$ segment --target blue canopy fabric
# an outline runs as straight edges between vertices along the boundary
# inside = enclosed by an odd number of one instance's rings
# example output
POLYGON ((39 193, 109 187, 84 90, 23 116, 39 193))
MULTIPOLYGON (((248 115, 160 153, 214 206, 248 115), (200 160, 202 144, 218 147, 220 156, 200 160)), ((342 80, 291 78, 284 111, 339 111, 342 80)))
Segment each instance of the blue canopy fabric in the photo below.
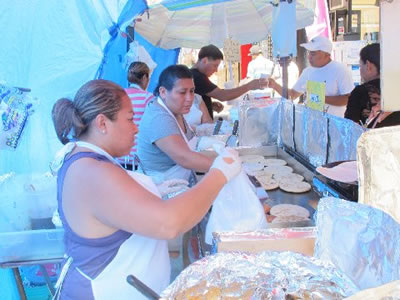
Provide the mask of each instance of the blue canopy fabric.
POLYGON ((164 69, 169 66, 176 64, 179 56, 180 48, 168 50, 153 46, 153 45, 146 40, 135 31, 135 40, 139 42, 139 44, 143 46, 157 64, 157 67, 153 71, 151 76, 149 85, 147 89, 148 91, 153 92, 157 85, 159 76, 164 69))
MULTIPOLYGON (((123 62, 127 47, 127 39, 119 33, 137 16, 143 13, 147 8, 147 0, 109 0, 55 1, 51 0, 31 1, 22 1, 4 0, 0 8, 1 41, 0 54, 0 83, 13 86, 30 88, 32 96, 39 100, 34 107, 35 111, 28 119, 19 144, 14 151, 0 149, 0 175, 11 172, 28 174, 47 172, 50 161, 61 145, 56 136, 51 118, 51 110, 54 104, 59 98, 66 97, 73 98, 78 88, 91 79, 100 78, 111 80, 127 88, 126 72, 123 62)), ((176 63, 178 50, 167 51, 155 49, 149 44, 146 48, 151 55, 162 57, 152 57, 159 65, 152 79, 157 81, 161 69, 167 65, 176 63)), ((146 44, 145 40, 140 42, 146 44)))

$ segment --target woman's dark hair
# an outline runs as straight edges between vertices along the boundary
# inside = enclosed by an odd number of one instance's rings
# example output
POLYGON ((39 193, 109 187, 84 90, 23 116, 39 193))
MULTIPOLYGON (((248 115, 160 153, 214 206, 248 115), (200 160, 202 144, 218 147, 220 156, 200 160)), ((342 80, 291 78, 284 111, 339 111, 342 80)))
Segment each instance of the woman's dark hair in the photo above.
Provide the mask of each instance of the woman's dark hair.
POLYGON ((374 43, 368 45, 361 49, 360 54, 360 58, 364 64, 368 61, 373 64, 374 64, 377 69, 379 75, 380 73, 380 44, 378 43, 374 43))
POLYGON ((64 144, 75 138, 79 138, 82 134, 86 133, 90 124, 99 114, 103 114, 111 120, 115 120, 117 114, 122 106, 121 101, 122 97, 127 95, 124 89, 118 85, 110 81, 104 80, 92 80, 83 85, 77 92, 73 100, 62 98, 55 103, 52 110, 52 118, 58 138, 64 144))
POLYGON ((150 70, 146 63, 137 61, 132 63, 131 63, 129 67, 127 76, 128 82, 137 84, 141 83, 141 81, 144 75, 145 75, 149 76, 150 70))
POLYGON ((200 60, 205 57, 208 58, 212 58, 210 59, 216 60, 218 59, 223 60, 223 54, 220 50, 219 48, 214 45, 210 44, 201 48, 198 54, 198 59, 200 60))
POLYGON ((157 86, 154 91, 154 96, 159 96, 159 88, 162 87, 166 88, 169 92, 170 91, 172 90, 174 86, 176 81, 180 79, 190 79, 194 78, 190 70, 187 66, 183 65, 172 65, 164 69, 160 75, 159 80, 157 86))

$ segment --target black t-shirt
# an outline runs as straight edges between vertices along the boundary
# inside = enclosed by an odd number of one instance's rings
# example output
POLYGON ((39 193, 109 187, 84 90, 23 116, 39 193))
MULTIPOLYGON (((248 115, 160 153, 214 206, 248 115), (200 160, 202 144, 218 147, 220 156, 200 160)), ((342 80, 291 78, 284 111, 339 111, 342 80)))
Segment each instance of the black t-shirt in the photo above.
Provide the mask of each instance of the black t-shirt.
POLYGON ((214 90, 214 89, 218 87, 210 81, 209 78, 198 70, 192 67, 191 71, 192 73, 195 86, 195 93, 201 95, 204 102, 208 110, 211 117, 213 118, 213 114, 212 103, 211 97, 207 96, 206 94, 207 94, 214 90))
POLYGON ((357 123, 361 120, 364 125, 371 111, 371 109, 380 99, 380 79, 378 78, 365 83, 354 88, 349 97, 348 103, 344 117, 352 120, 357 123))

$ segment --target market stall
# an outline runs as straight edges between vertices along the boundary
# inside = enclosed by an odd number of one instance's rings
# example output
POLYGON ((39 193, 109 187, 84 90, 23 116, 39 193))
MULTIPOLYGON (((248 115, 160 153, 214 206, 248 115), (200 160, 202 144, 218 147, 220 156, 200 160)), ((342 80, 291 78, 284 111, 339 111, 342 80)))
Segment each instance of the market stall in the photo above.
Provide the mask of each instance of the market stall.
MULTIPOLYGON (((265 204, 269 209, 265 216, 267 227, 262 233, 239 233, 237 229, 229 236, 216 232, 211 243, 206 243, 206 237, 208 215, 191 233, 192 237, 184 246, 193 265, 162 294, 166 297, 192 297, 212 291, 218 295, 224 293, 231 297, 251 296, 257 286, 270 281, 276 286, 262 286, 270 292, 283 297, 286 291, 283 285, 274 290, 278 283, 269 275, 285 267, 286 273, 298 278, 318 269, 310 278, 323 271, 335 277, 326 277, 317 284, 335 286, 340 297, 348 296, 361 289, 399 279, 398 270, 387 265, 398 265, 398 224, 390 216, 366 206, 359 206, 355 202, 359 199, 357 183, 330 179, 318 172, 318 168, 323 167, 328 169, 336 167, 338 163, 356 160, 357 142, 365 130, 351 121, 343 119, 282 99, 243 99, 239 104, 239 144, 236 148, 243 157, 257 157, 256 168, 252 169, 254 161, 248 161, 244 166, 248 175, 255 177, 254 192, 258 197, 260 207, 265 204), (311 242, 306 254, 313 253, 321 262, 291 253, 280 253, 208 255, 223 251, 222 243, 229 244, 231 236, 245 243, 250 248, 257 244, 257 240, 272 240, 272 244, 278 244, 277 240, 284 240, 283 244, 274 250, 288 250, 302 252, 297 248, 285 248, 293 237, 311 242), (280 204, 297 205, 309 214, 300 221, 281 218, 281 222, 268 221, 268 216, 279 217, 269 211, 280 204), (311 187, 298 192, 286 187, 278 179, 294 173, 300 177, 300 182, 311 187), (230 284, 253 274, 264 274, 245 287, 230 284), (370 280, 371 273, 356 272, 360 262, 374 271, 373 266, 380 271, 374 280, 370 280), (365 260, 356 260, 341 254, 349 250, 346 246, 353 242, 357 250, 351 253, 365 260), (273 189, 256 176, 258 171, 265 171, 274 184, 273 189), (302 273, 291 273, 293 265, 301 260, 307 266, 302 273), (319 218, 315 219, 317 204, 326 195, 351 201, 324 200, 317 211, 319 218), (273 169, 272 161, 284 161, 286 171, 282 173, 273 169), (362 252, 366 238, 377 242, 370 243, 366 253, 362 252), (214 285, 191 281, 192 278, 213 281, 214 285), (218 274, 219 267, 230 264, 232 268, 218 274), (354 234, 343 234, 351 224, 354 234), (334 265, 322 266, 329 259, 334 265), (256 193, 260 186, 264 193, 256 193), (339 235, 344 235, 346 239, 339 239, 339 235), (346 275, 354 281, 347 281, 346 275), (391 263, 384 266, 382 261, 391 263), (375 227, 368 227, 372 222, 375 227), (339 248, 342 252, 334 253, 339 248), (364 237, 363 230, 368 233, 364 237), (335 247, 340 243, 342 247, 335 247), (274 265, 278 260, 280 264, 274 265)), ((0 233, 0 267, 13 268, 28 264, 57 263, 61 261, 64 250, 62 241, 63 229, 55 229, 52 223, 39 230, 10 230, 0 233)), ((363 202, 367 194, 372 199, 375 195, 369 188, 373 181, 363 180, 363 202)), ((365 150, 365 170, 371 170, 370 153, 365 150)), ((15 177, 1 178, 0 187, 10 183, 15 177)), ((34 223, 38 218, 21 215, 25 222, 34 223)), ((255 250, 271 250, 271 243, 266 243, 255 250)), ((398 131, 386 132, 390 138, 397 139, 398 131)), ((12 209, 20 209, 13 198, 9 203, 12 209)), ((388 147, 388 153, 399 150, 396 143, 393 147, 388 147)), ((265 297, 265 290, 259 290, 257 296, 265 297)), ((373 142, 367 141, 368 148, 373 148, 373 142)), ((50 216, 46 215, 44 219, 49 222, 50 216)), ((395 164, 391 171, 398 171, 395 164)), ((283 283, 289 277, 281 277, 283 283)), ((374 206, 379 207, 379 203, 375 200, 374 206)), ((381 195, 387 196, 384 189, 381 195)), ((394 154, 392 161, 396 161, 394 154)), ((301 294, 305 297, 310 294, 301 294)))

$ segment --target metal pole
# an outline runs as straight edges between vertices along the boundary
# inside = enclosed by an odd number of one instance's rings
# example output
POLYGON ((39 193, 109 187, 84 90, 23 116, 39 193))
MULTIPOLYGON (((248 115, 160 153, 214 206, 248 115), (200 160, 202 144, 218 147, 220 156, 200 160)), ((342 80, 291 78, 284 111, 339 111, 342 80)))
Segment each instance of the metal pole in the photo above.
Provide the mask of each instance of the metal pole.
POLYGON ((348 13, 347 18, 347 33, 353 32, 352 31, 352 0, 348 0, 348 4, 347 11, 348 13))
POLYGON ((284 57, 280 58, 280 63, 282 70, 282 97, 285 97, 283 98, 288 99, 288 71, 289 57, 284 57))

